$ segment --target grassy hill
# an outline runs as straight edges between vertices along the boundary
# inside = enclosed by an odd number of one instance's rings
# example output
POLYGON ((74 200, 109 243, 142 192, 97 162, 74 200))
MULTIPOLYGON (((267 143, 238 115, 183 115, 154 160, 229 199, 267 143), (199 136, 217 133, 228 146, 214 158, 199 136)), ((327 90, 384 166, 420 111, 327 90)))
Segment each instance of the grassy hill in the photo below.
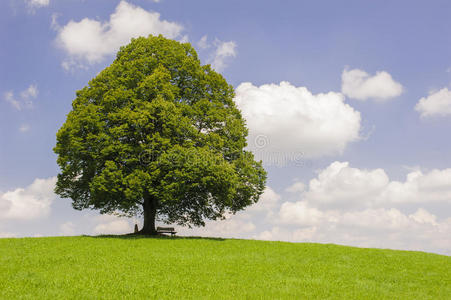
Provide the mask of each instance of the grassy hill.
POLYGON ((44 238, 0 239, 0 299, 25 298, 63 298, 92 299, 96 298, 199 299, 207 298, 222 299, 250 298, 265 299, 333 298, 388 299, 400 298, 419 299, 451 299, 451 257, 418 252, 366 249, 332 245, 256 241, 246 240, 194 238, 161 238, 123 237, 66 237, 44 238))

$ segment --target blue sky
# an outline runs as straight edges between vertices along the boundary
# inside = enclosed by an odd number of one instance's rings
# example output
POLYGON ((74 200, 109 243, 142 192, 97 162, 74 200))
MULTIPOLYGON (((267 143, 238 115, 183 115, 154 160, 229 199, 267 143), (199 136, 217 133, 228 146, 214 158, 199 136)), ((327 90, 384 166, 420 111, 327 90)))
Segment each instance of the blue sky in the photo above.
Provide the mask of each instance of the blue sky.
POLYGON ((262 157, 269 173, 267 190, 258 205, 223 222, 209 223, 205 229, 182 229, 183 234, 194 234, 295 241, 329 242, 352 245, 451 253, 451 146, 448 136, 451 129, 451 3, 446 1, 235 1, 131 0, 127 1, 95 0, 9 0, 0 2, 0 200, 0 235, 7 236, 114 233, 128 232, 134 221, 72 210, 69 200, 57 198, 51 191, 58 169, 53 151, 56 133, 70 109, 75 92, 111 62, 118 47, 135 36, 159 33, 178 40, 188 40, 197 50, 203 62, 213 64, 237 90, 236 100, 250 127, 249 148, 262 157), (265 160, 270 156, 285 157, 289 160, 281 166, 265 160), (264 146, 255 141, 263 138, 264 146))

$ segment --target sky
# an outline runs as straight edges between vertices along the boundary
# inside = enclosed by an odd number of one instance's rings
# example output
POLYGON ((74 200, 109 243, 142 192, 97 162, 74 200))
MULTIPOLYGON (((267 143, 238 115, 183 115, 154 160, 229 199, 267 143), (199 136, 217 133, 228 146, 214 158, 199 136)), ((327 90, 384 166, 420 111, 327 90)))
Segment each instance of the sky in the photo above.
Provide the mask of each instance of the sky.
POLYGON ((304 242, 331 243, 356 246, 425 251, 451 255, 451 87, 451 3, 447 1, 312 1, 88 0, 4 0, 0 7, 0 237, 48 236, 90 234, 119 234, 131 231, 140 218, 129 219, 72 209, 70 199, 61 199, 53 193, 58 168, 53 150, 56 132, 64 122, 76 92, 113 61, 115 53, 133 37, 161 34, 169 38, 192 43, 204 64, 210 64, 236 88, 235 100, 249 127, 248 147, 262 161, 268 173, 267 188, 258 203, 222 221, 210 222, 203 228, 176 228, 180 234, 304 242))

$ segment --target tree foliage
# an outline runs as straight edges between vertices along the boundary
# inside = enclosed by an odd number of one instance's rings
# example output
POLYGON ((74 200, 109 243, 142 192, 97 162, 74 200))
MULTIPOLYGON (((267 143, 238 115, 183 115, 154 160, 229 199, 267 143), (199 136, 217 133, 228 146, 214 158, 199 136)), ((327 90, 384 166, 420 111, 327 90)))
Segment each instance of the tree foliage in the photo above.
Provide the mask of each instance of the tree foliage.
POLYGON ((233 101, 234 90, 221 75, 217 73, 208 65, 201 65, 196 52, 189 43, 181 43, 161 37, 134 38, 129 45, 122 47, 113 63, 102 71, 85 87, 77 92, 66 121, 57 134, 57 143, 54 150, 58 157, 57 161, 61 169, 55 191, 64 198, 71 198, 75 209, 96 209, 103 213, 120 213, 126 215, 144 214, 144 233, 154 233, 154 219, 181 225, 204 225, 205 219, 221 219, 226 212, 234 213, 258 201, 265 185, 266 173, 260 162, 255 161, 252 153, 245 150, 247 133, 245 122, 233 101))

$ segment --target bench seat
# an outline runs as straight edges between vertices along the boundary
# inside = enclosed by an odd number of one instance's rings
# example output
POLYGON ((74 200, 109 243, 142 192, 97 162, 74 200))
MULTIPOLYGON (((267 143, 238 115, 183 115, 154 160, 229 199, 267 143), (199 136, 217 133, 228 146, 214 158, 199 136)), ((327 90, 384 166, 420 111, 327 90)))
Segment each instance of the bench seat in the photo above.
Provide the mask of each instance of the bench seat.
POLYGON ((171 227, 157 227, 157 233, 170 233, 171 235, 172 236, 176 234, 175 228, 171 227))

